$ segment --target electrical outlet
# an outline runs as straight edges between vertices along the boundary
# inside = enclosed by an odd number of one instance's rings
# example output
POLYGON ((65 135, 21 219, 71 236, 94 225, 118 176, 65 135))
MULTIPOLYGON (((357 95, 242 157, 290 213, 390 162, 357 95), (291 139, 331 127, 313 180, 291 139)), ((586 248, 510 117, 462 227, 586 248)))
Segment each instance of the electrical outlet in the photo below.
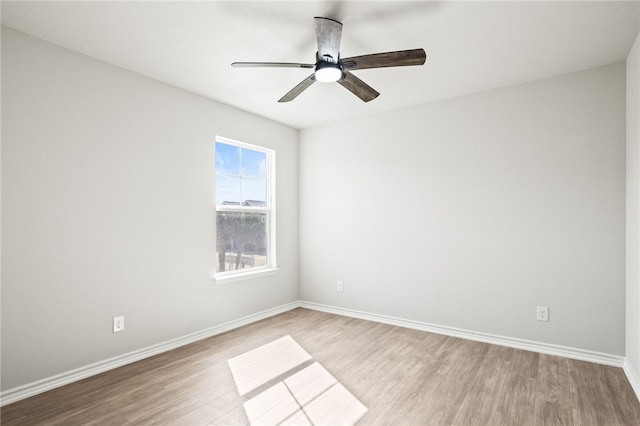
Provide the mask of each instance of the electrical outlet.
POLYGON ((538 306, 537 309, 537 321, 543 321, 548 322, 549 320, 549 309, 548 307, 538 306))
POLYGON ((113 317, 113 333, 124 331, 124 316, 119 316, 117 317, 113 317))
POLYGON ((339 292, 343 292, 344 290, 344 285, 343 281, 338 281, 337 284, 337 291, 339 292))

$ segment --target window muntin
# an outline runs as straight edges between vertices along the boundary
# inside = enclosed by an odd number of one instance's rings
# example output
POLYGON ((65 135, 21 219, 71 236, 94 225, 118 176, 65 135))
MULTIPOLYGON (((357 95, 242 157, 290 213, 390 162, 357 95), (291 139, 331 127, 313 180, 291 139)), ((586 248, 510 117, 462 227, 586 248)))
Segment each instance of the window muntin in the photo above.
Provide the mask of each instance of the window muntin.
POLYGON ((274 174, 275 152, 269 149, 217 137, 215 147, 216 188, 216 252, 216 278, 273 268, 275 267, 275 249, 274 226, 275 220, 274 197, 274 174))

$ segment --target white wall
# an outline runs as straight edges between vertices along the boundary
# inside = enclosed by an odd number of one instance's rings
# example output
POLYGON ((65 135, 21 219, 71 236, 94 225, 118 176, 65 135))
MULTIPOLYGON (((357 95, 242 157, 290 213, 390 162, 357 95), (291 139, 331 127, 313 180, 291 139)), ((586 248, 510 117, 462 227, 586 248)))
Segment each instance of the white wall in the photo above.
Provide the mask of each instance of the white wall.
POLYGON ((297 276, 297 131, 287 127, 180 90, 16 32, 2 28, 2 389, 5 390, 297 300, 298 296, 297 276), (213 145, 216 134, 271 148, 277 151, 278 211, 278 260, 282 270, 275 276, 216 287, 211 279, 215 266, 215 227, 213 145), (111 319, 116 315, 125 315, 126 332, 112 334, 111 319))
POLYGON ((446 326, 619 355, 625 352, 625 72, 623 63, 415 107, 300 132, 300 260, 301 298, 307 301, 446 326), (550 307, 550 323, 536 322, 536 305, 550 307), (344 280, 344 293, 336 292, 337 280, 344 280))
POLYGON ((627 369, 632 368, 631 375, 635 381, 635 389, 640 399, 640 34, 636 39, 627 59, 626 70, 626 86, 627 90, 626 105, 627 130, 626 167, 626 313, 626 347, 627 369))

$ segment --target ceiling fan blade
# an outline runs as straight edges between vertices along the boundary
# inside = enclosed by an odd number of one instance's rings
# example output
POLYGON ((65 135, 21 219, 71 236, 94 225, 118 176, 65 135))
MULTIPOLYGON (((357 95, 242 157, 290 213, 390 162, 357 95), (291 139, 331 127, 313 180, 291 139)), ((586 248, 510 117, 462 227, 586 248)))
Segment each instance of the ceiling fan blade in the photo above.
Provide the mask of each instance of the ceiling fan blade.
POLYGON ((234 62, 230 65, 233 67, 274 67, 297 68, 314 68, 315 64, 290 63, 277 62, 234 62))
POLYGON ((318 60, 325 60, 334 63, 338 63, 342 29, 342 23, 329 18, 315 17, 316 34, 318 47, 318 60))
POLYGON ((311 74, 311 75, 301 82, 296 86, 292 89, 279 100, 277 101, 280 103, 292 101, 294 99, 301 93, 315 82, 315 74, 311 74))
POLYGON ((345 70, 344 73, 346 77, 337 82, 353 93, 365 102, 369 102, 379 96, 379 92, 378 92, 363 81, 351 73, 345 70))
POLYGON ((351 57, 339 60, 344 69, 353 70, 373 68, 404 66, 423 65, 426 60, 426 52, 422 49, 407 50, 388 52, 351 57))

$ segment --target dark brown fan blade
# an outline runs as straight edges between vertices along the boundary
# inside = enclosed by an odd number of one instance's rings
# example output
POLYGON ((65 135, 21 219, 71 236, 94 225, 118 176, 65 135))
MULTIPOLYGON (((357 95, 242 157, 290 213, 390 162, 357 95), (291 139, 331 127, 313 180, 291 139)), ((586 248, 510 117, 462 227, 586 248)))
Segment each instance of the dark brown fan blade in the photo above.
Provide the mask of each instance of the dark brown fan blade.
POLYGON ((230 65, 233 67, 275 67, 298 68, 314 68, 315 64, 290 63, 275 62, 234 62, 230 65))
POLYGON ((344 69, 353 70, 372 68, 421 65, 425 64, 426 58, 426 54, 424 49, 414 49, 410 50, 398 51, 379 53, 347 58, 339 60, 344 69))
POLYGON ((297 85, 281 98, 278 102, 282 103, 291 101, 297 97, 301 93, 315 82, 315 74, 311 74, 311 75, 297 85))
POLYGON ((318 47, 318 60, 323 60, 334 63, 337 63, 339 58, 339 52, 341 39, 342 27, 341 23, 332 19, 320 17, 315 17, 316 34, 318 47))
POLYGON ((345 70, 344 73, 346 77, 337 82, 353 93, 366 103, 376 98, 379 94, 378 92, 356 76, 345 70))

